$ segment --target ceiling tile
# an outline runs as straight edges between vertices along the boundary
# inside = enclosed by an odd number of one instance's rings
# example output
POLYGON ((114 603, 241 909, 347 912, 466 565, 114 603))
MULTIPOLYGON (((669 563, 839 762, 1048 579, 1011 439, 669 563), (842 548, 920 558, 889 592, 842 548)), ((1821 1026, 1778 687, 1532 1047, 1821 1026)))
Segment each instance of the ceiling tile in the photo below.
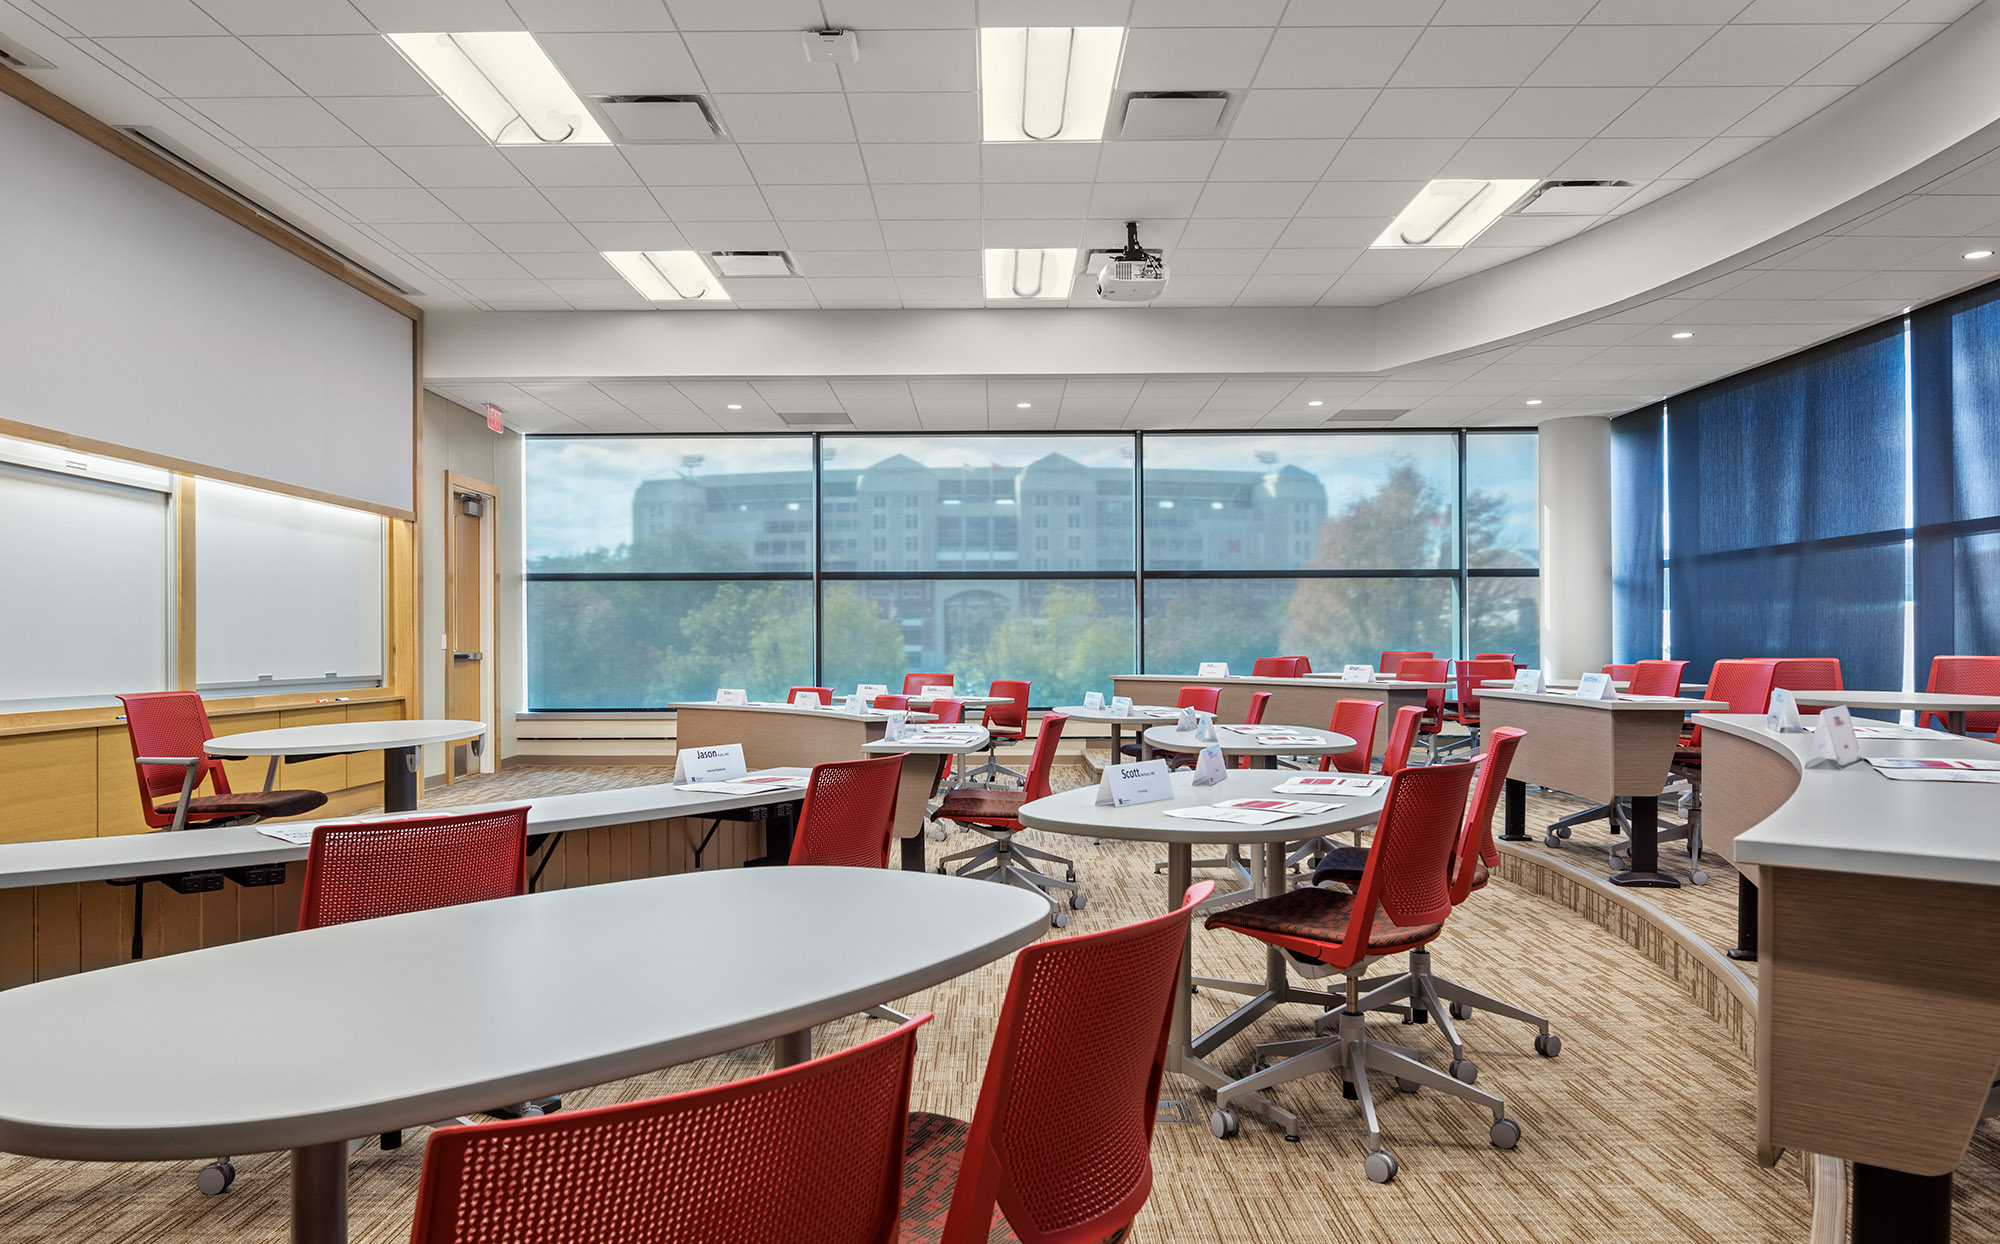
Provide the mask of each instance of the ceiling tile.
POLYGON ((460 223, 403 223, 377 225, 378 230, 402 249, 417 252, 450 253, 491 252, 497 249, 492 241, 472 226, 460 223))
POLYGON ((754 180, 737 147, 726 144, 645 144, 620 147, 628 164, 645 184, 655 186, 711 185, 745 185, 754 180))
POLYGON ((528 29, 538 32, 648 32, 674 29, 663 0, 511 0, 511 7, 528 29))
POLYGON ((681 23, 687 48, 710 90, 731 93, 762 92, 784 93, 840 92, 841 80, 833 65, 806 63, 797 31, 820 24, 816 16, 806 25, 778 31, 691 31, 685 22, 681 23))
POLYGON ((424 96, 334 97, 320 102, 363 141, 375 145, 487 145, 485 139, 443 97, 424 96))
POLYGON ((474 224, 493 223, 558 222, 564 217, 540 190, 529 188, 438 189, 434 196, 447 205, 460 218, 474 224))
POLYGON ((1141 182, 1204 181, 1224 144, 1219 141, 1115 141, 1103 143, 1096 176, 1100 182, 1141 182))
POLYGON ((1206 187, 1196 205, 1193 215, 1197 217, 1292 217, 1314 187, 1310 182, 1252 182, 1228 183, 1214 182, 1206 187))
MULTIPOLYGON (((988 219, 982 222, 946 222, 954 225, 967 224, 978 226, 980 235, 970 246, 996 249, 1017 248, 1056 248, 1081 247, 1084 242, 1084 227, 1077 220, 988 219)), ((1142 236, 1148 245, 1164 244, 1169 239, 1162 233, 1145 232, 1142 221, 1142 236)), ((890 236, 890 225, 884 224, 885 236, 890 236)))
MULTIPOLYGON (((1332 81, 1348 87, 1385 86, 1409 54, 1423 32, 1414 27, 1378 26, 1372 27, 1289 30, 1272 44, 1257 75, 1257 88, 1322 87, 1332 81)), ((1486 82, 1466 81, 1440 85, 1485 86, 1486 82)))
MULTIPOLYGON (((1272 40, 1269 28, 1149 28, 1131 30, 1127 36, 1118 82, 1119 90, 1222 90, 1249 86, 1272 40)), ((1312 84, 1325 81, 1324 74, 1312 84)))
POLYGON ((799 142, 852 142, 856 139, 847 111, 826 97, 801 94, 724 94, 714 99, 729 135, 738 143, 799 142))
MULTIPOLYGON (((1203 190, 1203 184, 1195 182, 1172 183, 1120 183, 1078 188, 1089 192, 1087 214, 1096 218, 1111 217, 1145 220, 1149 218, 1178 219, 1190 215, 1203 190)), ((1009 205, 1020 210, 1013 214, 1026 215, 1035 211, 1032 202, 1016 202, 1009 205)))
POLYGON ((1942 24, 1897 24, 1881 25, 1864 31, 1852 42, 1830 56, 1799 79, 1800 85, 1859 85, 1946 29, 1942 24))
POLYGON ((498 149, 489 146, 470 147, 456 146, 410 146, 382 148, 380 152, 422 185, 441 187, 517 186, 529 183, 498 149))
POLYGON ((1234 139, 1225 144, 1210 174, 1214 181, 1317 181, 1325 171, 1341 145, 1338 140, 1275 139, 1271 140, 1234 139))
POLYGON ((1102 151, 1106 143, 1001 143, 983 144, 980 149, 982 179, 989 181, 1072 182, 1095 180, 1102 151))
POLYGON ((795 248, 792 253, 795 264, 801 273, 815 280, 822 277, 841 278, 887 276, 889 272, 888 255, 880 250, 809 251, 795 248))
POLYGON ((477 226, 477 232, 503 251, 510 253, 591 251, 596 249, 578 229, 567 223, 494 223, 477 226))
MULTIPOLYGON (((1240 107, 1231 130, 1232 139, 1293 138, 1342 138, 1348 136, 1366 113, 1379 92, 1373 89, 1272 90, 1261 87, 1251 90, 1240 107)), ((1296 36, 1288 33, 1280 44, 1296 36)))
MULTIPOLYGON (((976 90, 976 39, 971 29, 898 30, 871 29, 859 31, 860 57, 857 63, 838 65, 839 79, 845 90, 856 92, 969 92, 976 90)), ((794 46, 794 57, 803 55, 794 46)))
POLYGON ((521 277, 527 275, 526 269, 512 257, 490 251, 485 253, 423 253, 415 256, 420 262, 448 279, 521 277))
POLYGON ((331 148, 283 148, 266 150, 260 153, 308 185, 321 188, 405 187, 416 183, 378 150, 365 147, 335 147, 331 148))
POLYGON ((431 86, 386 40, 377 35, 330 35, 326 36, 256 36, 244 40, 254 51, 302 90, 314 96, 434 96, 431 86))
MULTIPOLYGON (((197 0, 202 9, 237 35, 369 33, 374 28, 347 0, 197 0)), ((148 11, 156 6, 120 4, 121 8, 141 7, 148 11)))
POLYGON ((1463 137, 1474 133, 1507 99, 1511 92, 1505 88, 1393 88, 1384 90, 1354 132, 1355 137, 1376 138, 1435 137, 1463 137))
POLYGON ((316 102, 298 95, 275 98, 251 98, 191 99, 184 101, 237 137, 244 145, 262 147, 361 145, 362 139, 316 102))
POLYGON ((540 35, 537 39, 574 89, 588 95, 633 94, 701 94, 706 88, 680 36, 672 33, 562 33, 540 35))
POLYGON ((1724 133, 1778 93, 1771 87, 1664 87, 1650 90, 1602 131, 1605 137, 1710 137, 1724 133))
POLYGON ((1271 250, 1257 268, 1258 275, 1295 275, 1336 276, 1348 270, 1365 252, 1358 248, 1349 249, 1287 248, 1271 250))
MULTIPOLYGON (((710 251, 727 250, 768 250, 785 249, 791 244, 775 222, 743 221, 703 221, 687 220, 676 223, 685 248, 710 251)), ((604 245, 600 249, 683 249, 681 243, 671 247, 651 247, 631 248, 604 245)), ((587 233, 595 240, 595 229, 626 227, 637 228, 642 226, 586 226, 587 233)))
POLYGON ((871 220, 849 220, 845 221, 786 221, 781 227, 785 247, 801 251, 882 250, 885 245, 879 224, 871 220))
POLYGON ((190 0, 148 0, 144 3, 132 3, 128 0, 41 0, 41 7, 85 35, 95 38, 115 36, 219 36, 225 33, 224 28, 190 0))
MULTIPOLYGON (((1371 244, 1389 224, 1391 216, 1386 212, 1378 216, 1357 218, 1298 218, 1286 223, 1281 234, 1272 245, 1289 248, 1362 248, 1371 244)), ((1190 232, 1197 222, 1190 222, 1190 232)))
POLYGON ((1384 224, 1404 207, 1424 184, 1424 180, 1384 181, 1323 182, 1310 194, 1298 213, 1302 217, 1380 218, 1384 224))
POLYGON ((882 219, 977 219, 980 214, 980 189, 976 183, 939 184, 876 184, 872 189, 877 215, 882 219))
POLYGON ((600 145, 581 146, 543 145, 539 146, 514 146, 503 149, 506 157, 530 182, 542 186, 639 186, 640 180, 616 147, 600 145))
POLYGON ((282 96, 299 94, 299 88, 244 43, 231 37, 188 37, 105 38, 98 45, 172 94, 186 98, 200 97, 282 96))
POLYGON ((870 180, 878 182, 935 183, 956 181, 975 182, 979 180, 979 147, 974 144, 942 144, 893 143, 889 144, 863 144, 861 151, 870 180))
POLYGON ((1551 176, 1573 179, 1614 179, 1645 181, 1659 177, 1703 145, 1700 139, 1678 138, 1629 139, 1623 138, 1600 138, 1587 143, 1555 170, 1551 176))
POLYGON ((424 189, 407 188, 403 189, 352 189, 327 191, 325 196, 357 220, 373 223, 454 222, 460 220, 447 206, 424 189))
MULTIPOLYGON (((976 254, 983 246, 986 225, 975 219, 958 220, 907 220, 881 221, 880 228, 885 244, 893 251, 929 251, 958 250, 976 254)), ((1080 231, 1072 224, 1072 233, 1080 231)))
POLYGON ((1574 28, 1528 78, 1529 85, 1559 87, 1614 86, 1652 86, 1699 48, 1714 33, 1711 27, 1680 25, 1597 25, 1574 28))
POLYGON ((725 186, 721 187, 654 187, 654 195, 674 220, 717 221, 734 220, 749 221, 770 220, 771 214, 759 188, 725 186))
POLYGON ((561 293, 560 282, 584 280, 622 280, 614 269, 598 253, 572 252, 553 253, 527 253, 518 257, 518 263, 530 274, 551 283, 551 288, 561 293))
POLYGON ((981 255, 975 251, 926 250, 892 251, 889 256, 892 273, 898 278, 915 277, 927 277, 978 276, 981 271, 981 255))
POLYGON ((576 231, 584 237, 591 251, 675 250, 690 248, 691 242, 678 226, 661 222, 595 222, 577 224, 576 231))
POLYGON ((1525 139, 1521 138, 1475 138, 1464 144, 1437 173, 1441 177, 1475 177, 1486 179, 1545 177, 1582 147, 1585 140, 1578 138, 1525 139))
POLYGON ((865 183, 867 178, 858 147, 851 144, 762 144, 741 146, 740 151, 758 181, 764 183, 781 183, 791 185, 865 183))
POLYGON ((1437 25, 1530 24, 1571 25, 1581 20, 1593 7, 1595 0, 1448 0, 1430 21, 1437 25))
POLYGON ((1477 132, 1484 137, 1519 138, 1590 137, 1597 134, 1640 99, 1646 92, 1638 87, 1528 87, 1516 91, 1477 132))
POLYGON ((1421 26, 1429 22, 1442 6, 1443 0, 1292 0, 1282 21, 1285 26, 1365 26, 1371 25, 1421 26))
POLYGON ((1283 218, 1214 217, 1189 221, 1181 234, 1179 246, 1199 248, 1266 247, 1276 245, 1288 226, 1283 218))
POLYGON ((479 31, 519 30, 521 23, 505 0, 350 0, 350 2, 384 32, 479 31))
MULTIPOLYGON (((912 142, 933 143, 976 142, 980 140, 978 97, 972 93, 875 93, 851 92, 846 96, 855 134, 864 143, 912 142)), ((1060 147, 1082 144, 1054 144, 1060 147)))
POLYGON ((1561 27, 1527 26, 1488 26, 1432 27, 1424 32, 1395 71, 1389 85, 1404 87, 1516 86, 1522 84, 1565 36, 1561 27))
POLYGON ((1382 181, 1412 179, 1422 181, 1432 178, 1461 145, 1456 139, 1350 139, 1345 143, 1324 175, 1331 180, 1382 181))
POLYGON ((781 220, 874 220, 877 214, 867 185, 765 185, 760 188, 772 215, 781 220))
POLYGON ((1780 91, 1770 100, 1730 127, 1727 133, 1733 135, 1775 136, 1829 105, 1847 93, 1852 88, 1836 86, 1793 86, 1780 91))
POLYGON ((648 188, 635 187, 551 187, 545 191, 547 199, 571 222, 640 222, 665 220, 667 215, 648 188))
POLYGON ((1861 33, 1864 27, 1853 25, 1726 26, 1663 80, 1663 86, 1782 86, 1789 85, 1861 33))
POLYGON ((968 28, 975 26, 974 0, 825 0, 823 7, 828 21, 834 26, 861 30, 880 29, 968 28))
POLYGON ((773 30, 794 31, 816 27, 823 21, 818 0, 667 0, 668 7, 676 23, 684 30, 773 30))

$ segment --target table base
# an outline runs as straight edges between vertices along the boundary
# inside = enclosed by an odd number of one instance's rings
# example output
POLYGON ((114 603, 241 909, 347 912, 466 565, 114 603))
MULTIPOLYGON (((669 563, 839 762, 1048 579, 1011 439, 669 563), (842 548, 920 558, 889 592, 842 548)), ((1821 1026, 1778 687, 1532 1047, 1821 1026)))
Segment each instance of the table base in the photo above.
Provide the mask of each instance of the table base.
POLYGON ((345 1140, 293 1149, 291 1157, 292 1213, 291 1241, 295 1244, 346 1244, 347 1222, 349 1144, 345 1140))
POLYGON ((1857 1162, 1853 1166, 1853 1193, 1850 1234, 1853 1244, 1946 1244, 1951 1238, 1951 1212, 1952 1174, 1921 1176, 1857 1162))
POLYGON ((383 796, 385 812, 404 812, 416 810, 419 802, 418 747, 389 747, 383 750, 384 776, 383 796))

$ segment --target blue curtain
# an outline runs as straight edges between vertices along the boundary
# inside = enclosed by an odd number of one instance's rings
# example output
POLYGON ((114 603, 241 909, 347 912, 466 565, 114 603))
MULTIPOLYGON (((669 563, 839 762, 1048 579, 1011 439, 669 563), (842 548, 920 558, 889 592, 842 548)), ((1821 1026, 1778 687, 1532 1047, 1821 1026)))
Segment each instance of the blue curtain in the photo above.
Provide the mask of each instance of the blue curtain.
POLYGON ((1611 421, 1612 489, 1613 660, 1621 664, 1662 656, 1665 599, 1663 506, 1664 492, 1663 404, 1653 404, 1611 421))
POLYGON ((1932 656, 1940 654, 2000 654, 2000 296, 1991 290, 1926 309, 1913 318, 1912 354, 1916 630, 1917 676, 1920 686, 1927 677, 1932 656))
POLYGON ((1764 656, 1838 656, 1849 688, 1901 687, 1904 621, 1904 345, 1902 324, 1896 321, 1673 399, 1667 407, 1673 657, 1690 660, 1689 676, 1703 679, 1716 659, 1764 656))

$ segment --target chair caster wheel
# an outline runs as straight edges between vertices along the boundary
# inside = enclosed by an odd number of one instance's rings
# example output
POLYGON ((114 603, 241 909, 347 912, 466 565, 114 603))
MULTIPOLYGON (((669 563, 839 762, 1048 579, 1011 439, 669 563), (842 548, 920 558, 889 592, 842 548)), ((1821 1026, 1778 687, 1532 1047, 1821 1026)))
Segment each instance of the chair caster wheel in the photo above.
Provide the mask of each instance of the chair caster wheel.
POLYGON ((1453 1019, 1461 1021, 1469 1020, 1473 1014, 1472 1009, 1468 1004, 1453 1002, 1448 1005, 1449 1013, 1453 1019))
POLYGON ((1240 1118, 1236 1112, 1227 1108, 1218 1108, 1211 1114, 1211 1132, 1217 1139, 1231 1139, 1238 1135, 1240 1128, 1240 1118))
POLYGON ((1386 1150, 1378 1150, 1369 1154, 1364 1161, 1364 1169, 1367 1176, 1371 1181, 1380 1184, 1387 1184, 1394 1180, 1399 1170, 1399 1163, 1393 1154, 1386 1150))
POLYGON ((1396 1086, 1400 1092, 1414 1095, 1420 1091, 1421 1086, 1418 1082, 1401 1077, 1396 1077, 1396 1086))
POLYGON ((947 840, 947 833, 942 827, 934 827, 927 831, 931 841, 938 842, 943 842, 947 840))
POLYGON ((1065 874, 1065 880, 1071 882, 1076 881, 1076 872, 1074 866, 1066 868, 1065 874))
POLYGON ((1546 1058, 1554 1058, 1560 1053, 1562 1046, 1561 1037, 1552 1033, 1537 1034, 1534 1040, 1534 1048, 1537 1053, 1546 1058))
POLYGON ((1065 928, 1067 923, 1067 913, 1059 909, 1052 913, 1051 920, 1052 926, 1059 929, 1065 928))
POLYGON ((1156 864, 1154 871, 1155 875, 1164 874, 1166 866, 1163 864, 1156 864))
POLYGON ((1709 875, 1706 871, 1698 869, 1691 870, 1690 879, 1693 885, 1699 886, 1703 886, 1707 884, 1709 880, 1709 875))
POLYGON ((1300 1134, 1290 1133, 1284 1133, 1283 1136, 1284 1141, 1291 1144, 1299 1144, 1301 1140, 1300 1134))
POLYGON ((214 1161, 199 1172, 196 1181, 199 1192, 205 1196, 215 1196, 224 1193, 232 1186, 236 1176, 236 1169, 231 1161, 225 1158, 214 1161))
POLYGON ((1489 1135, 1491 1146, 1502 1149, 1514 1149, 1521 1138, 1521 1128, 1514 1120, 1503 1118, 1492 1125, 1489 1135))
POLYGON ((1545 835, 1545 846, 1552 848, 1558 848, 1562 845, 1561 840, 1556 833, 1551 832, 1545 835))
POLYGON ((1073 891, 1069 900, 1069 906, 1074 910, 1082 910, 1086 908, 1088 903, 1088 896, 1080 891, 1073 891))
POLYGON ((1448 1072, 1455 1080, 1468 1085, 1476 1083, 1478 1072, 1477 1065, 1470 1060, 1463 1058, 1453 1059, 1449 1065, 1448 1072))

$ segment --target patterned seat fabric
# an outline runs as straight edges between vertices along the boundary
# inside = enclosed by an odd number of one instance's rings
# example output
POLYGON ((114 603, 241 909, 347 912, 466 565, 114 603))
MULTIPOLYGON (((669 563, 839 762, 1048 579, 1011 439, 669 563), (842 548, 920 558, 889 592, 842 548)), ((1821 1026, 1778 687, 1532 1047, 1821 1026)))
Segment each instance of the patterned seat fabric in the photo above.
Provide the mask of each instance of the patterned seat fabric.
MULTIPOLYGON (((1316 887, 1304 887, 1213 914, 1206 921, 1207 929, 1230 928, 1254 935, 1260 932, 1331 943, 1342 941, 1352 916, 1355 896, 1316 887)), ((1375 953, 1414 948, 1434 938, 1442 928, 1442 922, 1412 927, 1396 926, 1379 906, 1370 929, 1368 949, 1375 953)))
POLYGON ((969 822, 1011 822, 1025 800, 1024 792, 1016 791, 958 788, 950 792, 933 815, 933 819, 969 822))
MULTIPOLYGON (((305 790, 275 790, 214 795, 195 795, 188 800, 188 817, 189 821, 234 816, 254 816, 266 819, 300 815, 318 808, 327 803, 327 796, 321 792, 305 790)), ((157 814, 170 817, 175 814, 177 801, 154 806, 157 814)))
MULTIPOLYGON (((1314 885, 1330 880, 1357 885, 1364 872, 1368 856, 1368 848, 1350 845, 1336 845, 1323 856, 1311 879, 1314 885)), ((1475 859, 1472 888, 1477 889, 1486 885, 1490 877, 1490 869, 1483 859, 1475 859)))
MULTIPOLYGON (((942 1234, 971 1126, 960 1119, 924 1112, 911 1112, 908 1117, 903 1191, 904 1195, 898 1244, 937 1244, 942 1234)), ((1001 1213, 996 1212, 987 1244, 1018 1244, 1018 1238, 1001 1213)), ((1099 1244, 1117 1244, 1127 1236, 1129 1229, 1121 1229, 1104 1238, 1099 1244)))

